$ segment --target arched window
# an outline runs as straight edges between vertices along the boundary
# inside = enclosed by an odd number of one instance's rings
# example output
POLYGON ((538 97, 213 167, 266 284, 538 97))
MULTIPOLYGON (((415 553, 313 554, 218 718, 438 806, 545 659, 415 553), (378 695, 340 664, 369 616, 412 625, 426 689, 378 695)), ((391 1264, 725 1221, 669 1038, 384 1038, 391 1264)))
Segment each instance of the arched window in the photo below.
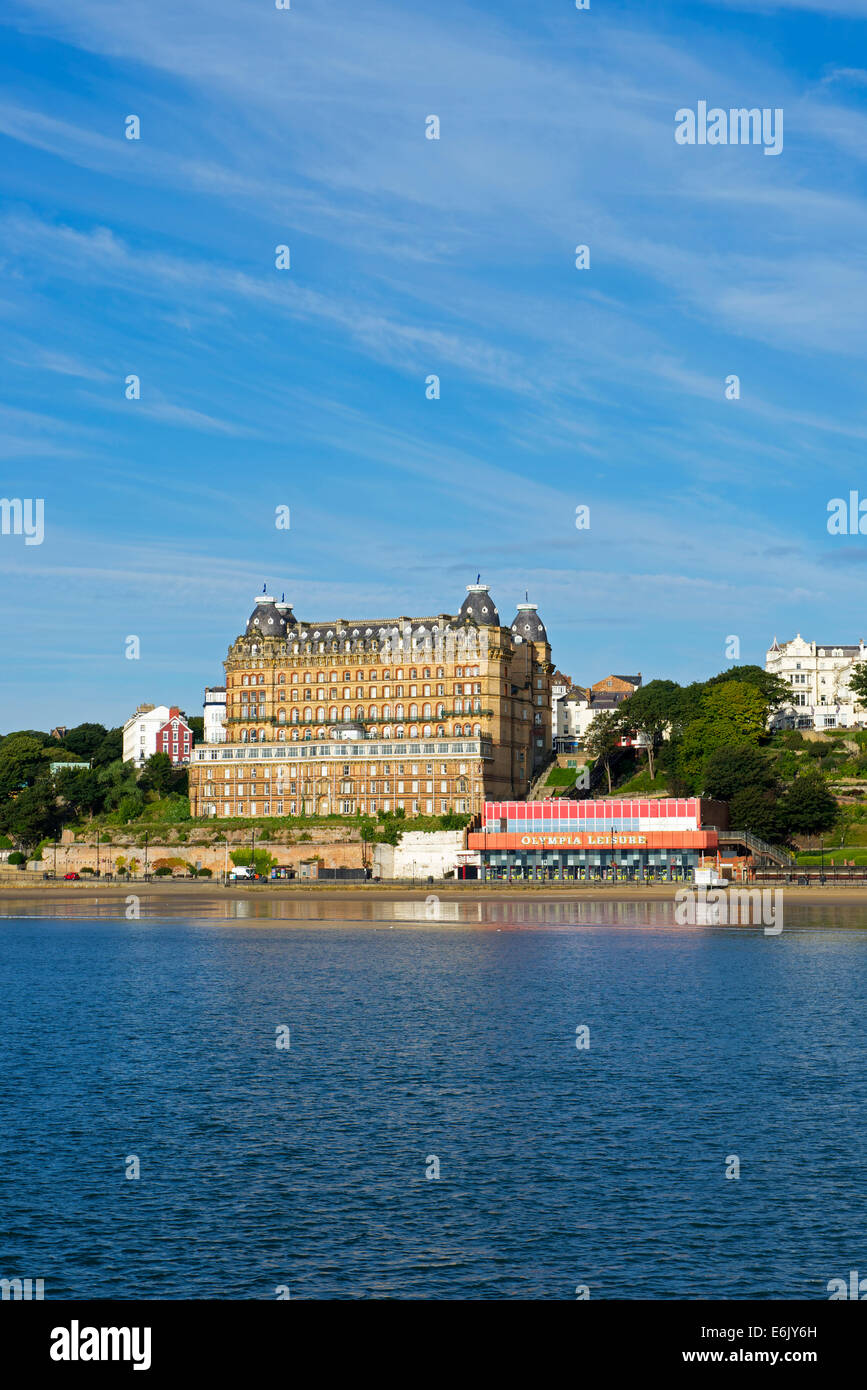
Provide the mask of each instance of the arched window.
POLYGON ((324 721, 325 717, 325 708, 321 706, 317 708, 316 717, 318 722, 324 721))
POLYGON ((430 717, 431 713, 431 706, 429 703, 425 703, 423 707, 423 717, 430 717))
POLYGON ((307 723, 311 722, 312 718, 312 711, 308 706, 304 711, 304 722, 307 723))
POLYGON ((260 729, 258 736, 260 742, 264 742, 266 739, 266 733, 264 729, 260 729))
POLYGON ((258 678, 258 685, 265 685, 265 678, 264 674, 260 674, 258 678))
POLYGON ((445 708, 442 703, 438 703, 436 707, 436 714, 438 718, 442 718, 444 716, 445 708))
POLYGON ((286 712, 285 708, 281 708, 278 713, 278 724, 285 724, 286 720, 286 712))
POLYGON ((348 722, 351 718, 351 710, 349 706, 343 706, 343 712, 342 717, 344 722, 348 722))
POLYGON ((298 741, 299 734, 297 729, 293 729, 291 735, 292 741, 298 741))
POLYGON ((241 742, 246 743, 247 741, 247 730, 241 730, 241 742))
POLYGON ((436 732, 437 737, 445 737, 445 729, 443 725, 438 725, 436 732))
POLYGON ((278 732, 278 741, 283 742, 285 741, 285 729, 280 729, 278 732))
POLYGON ((427 738, 431 737, 431 726, 428 724, 426 724, 423 729, 423 737, 427 738))
POLYGON ((480 737, 482 732, 481 725, 477 723, 474 725, 473 732, 476 737, 480 737))
POLYGON ((383 706, 382 715, 383 719, 391 719, 391 706, 387 704, 383 706))
POLYGON ((410 727, 409 738, 418 738, 418 731, 417 726, 414 725, 410 727))
POLYGON ((355 716, 358 721, 363 720, 364 716, 364 711, 362 706, 356 706, 355 716))
POLYGON ((459 737, 461 736, 461 725, 455 724, 453 732, 454 732, 454 736, 459 737))
MULTIPOLYGON (((338 711, 336 706, 329 707, 329 712, 328 717, 330 721, 336 722, 338 718, 338 711)), ((324 718, 324 714, 320 717, 324 718)))
POLYGON ((396 719, 404 719, 404 708, 403 704, 399 704, 396 706, 395 715, 396 719))
POLYGON ((291 722, 296 725, 298 721, 298 708, 293 708, 291 712, 291 722))
POLYGON ((417 718, 418 716, 418 708, 416 704, 411 704, 410 706, 409 715, 410 719, 417 718))
POLYGON ((278 678, 278 684, 283 685, 286 683, 286 679, 285 674, 281 673, 278 678))
POLYGON ((382 740, 390 740, 392 736, 392 732, 390 727, 385 727, 382 732, 382 740))

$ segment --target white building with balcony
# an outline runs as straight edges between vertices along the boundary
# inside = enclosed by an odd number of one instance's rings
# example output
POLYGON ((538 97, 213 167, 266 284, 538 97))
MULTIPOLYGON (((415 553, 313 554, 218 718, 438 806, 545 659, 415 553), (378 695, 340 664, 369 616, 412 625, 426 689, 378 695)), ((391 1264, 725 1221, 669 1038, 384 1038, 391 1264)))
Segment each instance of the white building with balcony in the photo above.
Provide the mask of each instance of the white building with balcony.
POLYGON ((765 670, 785 681, 791 691, 791 699, 774 714, 773 726, 816 730, 863 727, 867 724, 867 712, 854 695, 848 683, 855 666, 867 661, 867 651, 862 638, 857 645, 821 644, 804 640, 799 633, 794 640, 779 644, 775 638, 766 655, 765 670))
POLYGON ((226 730, 225 726, 226 710, 226 686, 205 688, 203 707, 203 741, 209 744, 226 742, 226 730))

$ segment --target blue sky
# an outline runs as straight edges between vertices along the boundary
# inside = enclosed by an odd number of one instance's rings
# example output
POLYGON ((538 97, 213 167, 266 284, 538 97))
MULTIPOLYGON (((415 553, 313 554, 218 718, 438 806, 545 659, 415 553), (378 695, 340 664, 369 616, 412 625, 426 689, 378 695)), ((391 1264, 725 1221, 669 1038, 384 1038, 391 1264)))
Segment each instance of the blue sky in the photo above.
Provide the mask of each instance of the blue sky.
POLYGON ((527 589, 547 624, 556 664, 582 684, 614 671, 691 680, 724 668, 726 637, 739 635, 742 660, 761 662, 773 634, 839 642, 866 637, 864 539, 827 534, 827 501, 867 487, 865 377, 867 338, 867 0, 628 4, 597 0, 581 12, 567 1, 386 4, 373 0, 294 0, 288 12, 260 0, 152 0, 140 7, 109 0, 10 0, 2 33, 0 295, 4 349, 0 496, 45 499, 44 543, 0 535, 0 730, 92 719, 118 724, 143 699, 200 710, 202 686, 221 682, 223 656, 265 582, 308 619, 453 612, 480 570, 508 622, 527 589), (784 152, 675 144, 675 112, 698 103, 784 109, 784 152), (576 244, 591 246, 590 270, 574 269, 576 244), (291 271, 275 269, 276 245, 291 246, 291 271), (124 659, 127 635, 141 637, 141 660, 124 659), (141 140, 123 138, 127 115, 141 118, 141 140), (425 117, 440 116, 441 140, 425 140, 425 117), (125 400, 124 379, 141 377, 141 400, 125 400), (725 400, 727 375, 740 376, 741 399, 725 400), (576 506, 590 506, 590 529, 575 530, 576 506), (425 399, 428 375, 441 377, 441 399, 425 399), (277 506, 291 507, 290 530, 274 527, 277 506))

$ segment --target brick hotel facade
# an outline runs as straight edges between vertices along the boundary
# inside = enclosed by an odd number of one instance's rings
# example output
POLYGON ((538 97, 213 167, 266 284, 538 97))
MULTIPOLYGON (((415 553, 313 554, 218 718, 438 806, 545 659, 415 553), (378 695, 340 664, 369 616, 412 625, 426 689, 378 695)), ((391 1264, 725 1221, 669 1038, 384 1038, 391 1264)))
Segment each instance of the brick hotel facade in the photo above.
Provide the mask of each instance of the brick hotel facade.
POLYGON ((244 633, 231 644, 226 661, 226 743, 195 748, 189 774, 192 816, 366 814, 403 809, 408 817, 456 811, 478 814, 487 800, 524 797, 551 744, 551 655, 546 630, 533 603, 520 603, 511 626, 503 626, 487 585, 473 584, 457 615, 369 620, 300 621, 286 603, 261 594, 244 633))

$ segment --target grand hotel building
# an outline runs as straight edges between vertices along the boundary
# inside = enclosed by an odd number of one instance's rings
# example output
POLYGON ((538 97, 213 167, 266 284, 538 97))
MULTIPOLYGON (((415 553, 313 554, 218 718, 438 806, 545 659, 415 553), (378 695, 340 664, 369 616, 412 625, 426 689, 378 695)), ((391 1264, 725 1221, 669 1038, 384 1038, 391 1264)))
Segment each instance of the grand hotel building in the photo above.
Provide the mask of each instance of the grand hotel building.
POLYGON ((226 661, 226 742, 195 747, 190 767, 190 800, 192 816, 322 815, 404 810, 408 817, 455 811, 478 814, 486 801, 524 798, 551 745, 551 655, 547 635, 534 603, 520 603, 511 626, 503 626, 486 584, 470 584, 459 614, 414 618, 309 622, 296 618, 290 605, 261 594, 243 634, 232 643, 226 661))

